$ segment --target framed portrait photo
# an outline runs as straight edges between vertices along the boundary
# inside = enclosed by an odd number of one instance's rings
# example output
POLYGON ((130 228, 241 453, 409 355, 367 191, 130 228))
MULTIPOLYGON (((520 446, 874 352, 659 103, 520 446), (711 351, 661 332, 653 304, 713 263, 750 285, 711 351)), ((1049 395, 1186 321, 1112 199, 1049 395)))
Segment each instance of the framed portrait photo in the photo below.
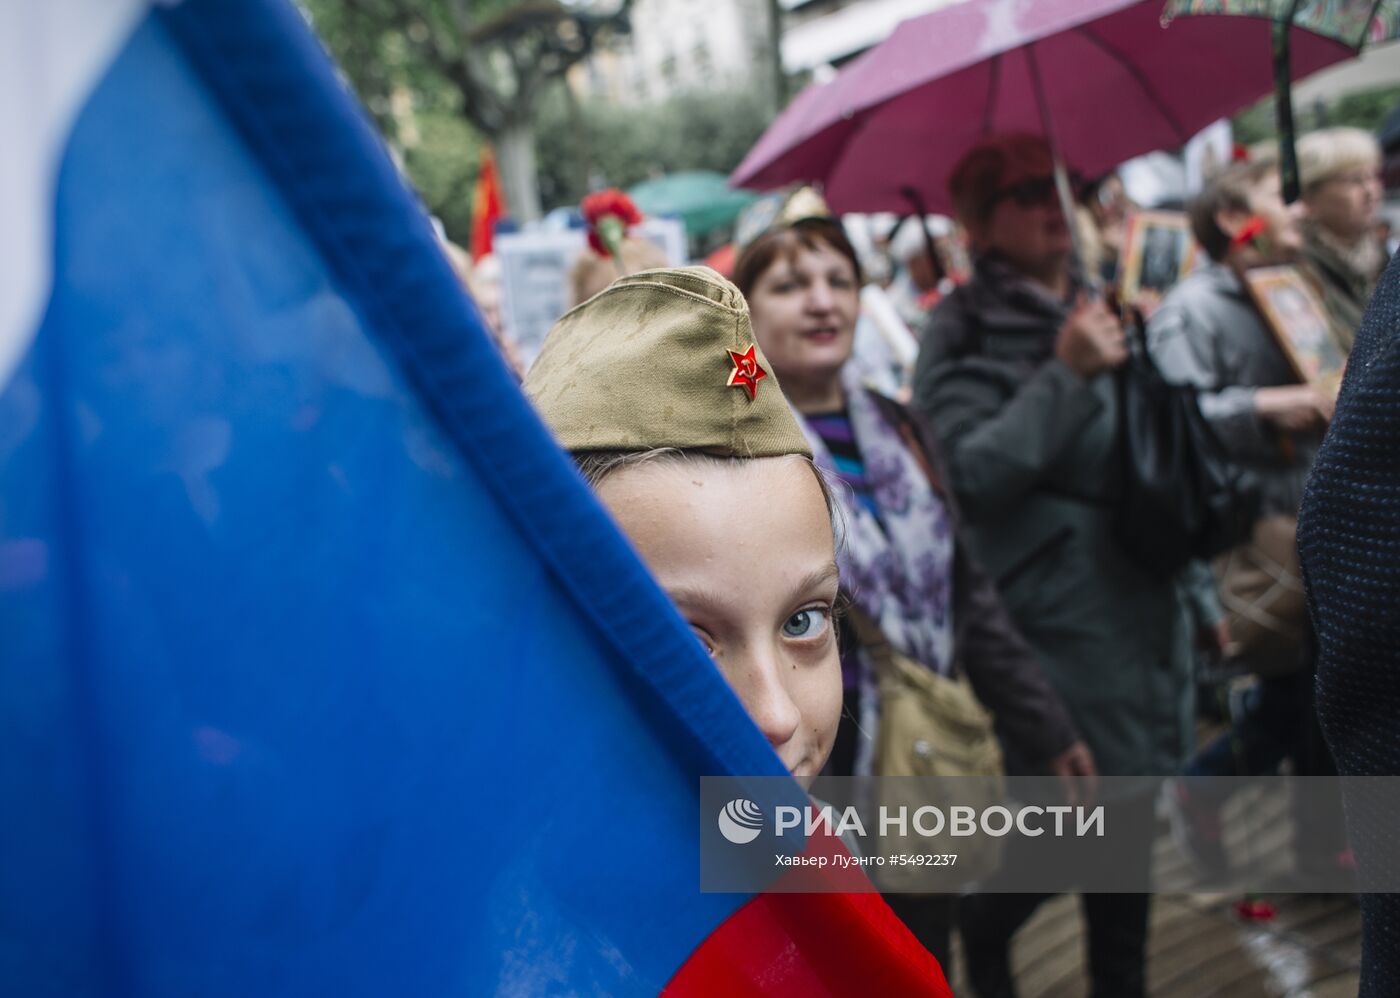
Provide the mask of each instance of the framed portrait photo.
POLYGON ((1127 220, 1118 269, 1118 287, 1121 300, 1127 303, 1138 303, 1144 290, 1161 296, 1191 271, 1197 248, 1184 213, 1149 211, 1135 213, 1127 220))
POLYGON ((1299 379, 1331 397, 1335 397, 1340 386, 1346 363, 1346 354, 1333 334, 1324 305, 1313 287, 1294 266, 1273 266, 1247 270, 1242 275, 1244 282, 1277 339, 1299 379))

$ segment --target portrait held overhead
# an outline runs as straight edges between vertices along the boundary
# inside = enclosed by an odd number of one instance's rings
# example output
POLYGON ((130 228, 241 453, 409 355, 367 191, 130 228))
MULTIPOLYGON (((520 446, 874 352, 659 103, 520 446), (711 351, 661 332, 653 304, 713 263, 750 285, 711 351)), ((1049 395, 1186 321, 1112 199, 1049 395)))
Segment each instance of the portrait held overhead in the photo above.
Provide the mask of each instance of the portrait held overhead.
POLYGON ((1386 0, 65 0, 0 5, 0 121, 6 125, 0 343, 0 995, 246 998, 251 995, 980 998, 1400 995, 1400 665, 1394 608, 1400 585, 1400 389, 1391 373, 1400 302, 1400 3, 1386 0))
POLYGON ((1125 248, 1119 262, 1118 289, 1123 301, 1135 303, 1140 301, 1143 292, 1148 292, 1157 300, 1189 272, 1195 260, 1196 247, 1190 233, 1189 221, 1183 214, 1164 212, 1138 212, 1128 219, 1124 241, 1125 248))

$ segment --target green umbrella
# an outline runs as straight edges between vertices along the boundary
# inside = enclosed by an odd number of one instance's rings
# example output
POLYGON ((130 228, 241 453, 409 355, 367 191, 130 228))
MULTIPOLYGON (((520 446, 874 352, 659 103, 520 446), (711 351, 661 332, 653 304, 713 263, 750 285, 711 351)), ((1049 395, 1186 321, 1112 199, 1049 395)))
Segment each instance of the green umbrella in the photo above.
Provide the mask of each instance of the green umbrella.
POLYGON ((1273 67, 1280 148, 1280 167, 1286 201, 1295 201, 1300 194, 1295 145, 1295 129, 1291 104, 1292 52, 1292 26, 1338 42, 1357 54, 1365 45, 1400 38, 1400 0, 1168 0, 1163 16, 1164 23, 1179 15, 1217 15, 1262 18, 1272 22, 1273 67))
POLYGON ((730 188, 725 175, 707 171, 686 171, 667 175, 635 185, 628 192, 640 209, 647 215, 673 215, 682 218, 689 236, 703 236, 733 222, 743 208, 758 196, 752 192, 730 188))

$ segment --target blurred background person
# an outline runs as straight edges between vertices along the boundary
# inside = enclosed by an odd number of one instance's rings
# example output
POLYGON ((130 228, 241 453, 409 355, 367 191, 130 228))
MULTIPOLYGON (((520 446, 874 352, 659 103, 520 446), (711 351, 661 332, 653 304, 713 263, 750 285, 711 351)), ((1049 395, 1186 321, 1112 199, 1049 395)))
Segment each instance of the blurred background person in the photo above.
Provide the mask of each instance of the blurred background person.
POLYGON ((663 268, 669 265, 664 251, 651 240, 637 236, 627 236, 623 242, 617 256, 601 253, 588 246, 584 249, 571 267, 569 276, 572 307, 590 299, 620 277, 647 270, 663 268))
POLYGON ((664 268, 668 262, 660 246, 648 239, 630 234, 631 228, 642 221, 643 216, 628 195, 615 188, 590 194, 581 204, 581 211, 587 226, 587 244, 570 269, 571 308, 588 300, 619 278, 645 270, 664 268))
POLYGON ((1304 238, 1302 253, 1307 269, 1321 291, 1335 335, 1344 349, 1349 351, 1388 254, 1376 237, 1375 229, 1383 193, 1380 176, 1381 154, 1377 140, 1368 132, 1355 128, 1333 128, 1306 133, 1297 143, 1302 200, 1307 212, 1302 224, 1304 238))
POLYGON ((1137 207, 1128 196, 1121 177, 1115 170, 1081 188, 1077 223, 1083 236, 1082 248, 1084 273, 1095 276, 1106 285, 1114 282, 1125 236, 1127 216, 1137 207))
MULTIPOLYGON (((843 589, 896 650, 943 676, 964 669, 978 697, 993 714, 1014 765, 1032 772, 1053 773, 1075 785, 1095 779, 1094 761, 1034 653, 1014 627, 993 586, 971 556, 931 425, 921 416, 868 386, 852 359, 861 277, 857 257, 840 226, 830 218, 801 213, 781 218, 740 252, 734 280, 748 300, 756 339, 801 421, 818 465, 845 485, 836 491, 846 523, 839 556, 843 589)), ((851 628, 846 628, 843 658, 846 706, 830 770, 838 775, 871 774, 881 713, 873 664, 851 628)), ((954 897, 893 895, 887 900, 941 963, 948 959, 954 897)))
MULTIPOLYGON (((1199 404, 1231 461, 1250 472, 1262 486, 1261 517, 1251 542, 1236 556, 1227 556, 1220 582, 1227 609, 1252 600, 1269 599, 1267 618, 1277 624, 1265 630, 1244 625, 1261 617, 1257 612, 1234 620, 1229 650, 1235 661, 1265 676, 1245 697, 1234 725, 1194 757, 1168 795, 1179 842, 1209 873, 1223 872, 1226 859, 1220 839, 1219 810, 1232 785, 1208 777, 1273 773, 1287 757, 1301 775, 1322 775, 1332 771, 1314 711, 1312 654, 1295 551, 1296 516, 1306 478, 1332 412, 1333 400, 1298 380, 1285 354, 1237 276, 1239 270, 1294 260, 1304 244, 1298 221, 1303 206, 1284 205, 1277 163, 1269 158, 1233 164, 1211 180, 1188 208, 1194 234, 1207 259, 1167 295, 1147 326, 1149 349, 1167 381, 1199 387, 1199 404), (1260 574, 1243 575, 1244 565, 1275 566, 1262 593, 1251 590, 1260 574)), ((1341 851, 1343 842, 1325 846, 1326 832, 1317 830, 1318 849, 1341 851)))
POLYGON ((888 290, 903 320, 914 330, 921 329, 930 309, 935 305, 946 288, 944 284, 946 277, 942 263, 936 255, 935 239, 943 234, 924 230, 931 222, 916 215, 902 219, 889 242, 889 252, 896 269, 894 278, 888 290), (930 247, 934 248, 935 257, 930 257, 930 247))
MULTIPOLYGON (((1073 267, 1070 232, 1056 193, 1050 151, 1041 137, 1003 134, 980 142, 956 165, 949 182, 950 195, 975 251, 974 276, 936 307, 924 331, 915 379, 914 406, 930 418, 945 444, 951 486, 967 515, 972 549, 994 578, 1018 628, 1034 647, 1105 776, 1164 776, 1176 771, 1190 743, 1191 625, 1172 578, 1155 577, 1127 557, 1113 537, 1115 491, 1122 475, 1113 371, 1128 358, 1123 328, 1103 303, 1090 297, 1073 267)), ((1149 894, 1083 893, 1093 994, 1129 997, 1144 994, 1149 894)), ((981 998, 1014 994, 1008 957, 1012 936, 1047 896, 1036 894, 985 893, 963 899, 961 925, 973 988, 981 998)), ((1116 858, 1145 883, 1151 866, 1151 784, 1108 805, 1115 825, 1136 828, 1137 851, 1116 858)), ((1010 843, 998 883, 1013 887, 1016 869, 1042 861, 1033 840, 1010 843)))
POLYGON ((465 283, 481 311, 491 334, 505 340, 502 317, 502 276, 499 258, 492 253, 478 259, 466 273, 465 283))
POLYGON ((503 329, 501 306, 501 279, 499 262, 495 256, 488 254, 474 261, 466 250, 441 236, 440 243, 458 280, 471 296, 480 312, 493 341, 515 376, 520 379, 524 373, 524 367, 515 342, 503 329))

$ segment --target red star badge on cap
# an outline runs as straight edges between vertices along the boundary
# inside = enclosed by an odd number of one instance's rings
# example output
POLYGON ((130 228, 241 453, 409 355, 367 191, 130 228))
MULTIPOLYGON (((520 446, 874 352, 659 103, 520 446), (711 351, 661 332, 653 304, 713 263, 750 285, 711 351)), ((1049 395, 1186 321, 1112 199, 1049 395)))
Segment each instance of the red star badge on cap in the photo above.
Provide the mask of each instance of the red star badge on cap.
POLYGON ((740 353, 734 350, 726 350, 736 368, 729 374, 727 386, 738 386, 746 390, 751 400, 756 398, 758 382, 769 375, 756 361, 756 346, 750 345, 746 352, 740 353))

